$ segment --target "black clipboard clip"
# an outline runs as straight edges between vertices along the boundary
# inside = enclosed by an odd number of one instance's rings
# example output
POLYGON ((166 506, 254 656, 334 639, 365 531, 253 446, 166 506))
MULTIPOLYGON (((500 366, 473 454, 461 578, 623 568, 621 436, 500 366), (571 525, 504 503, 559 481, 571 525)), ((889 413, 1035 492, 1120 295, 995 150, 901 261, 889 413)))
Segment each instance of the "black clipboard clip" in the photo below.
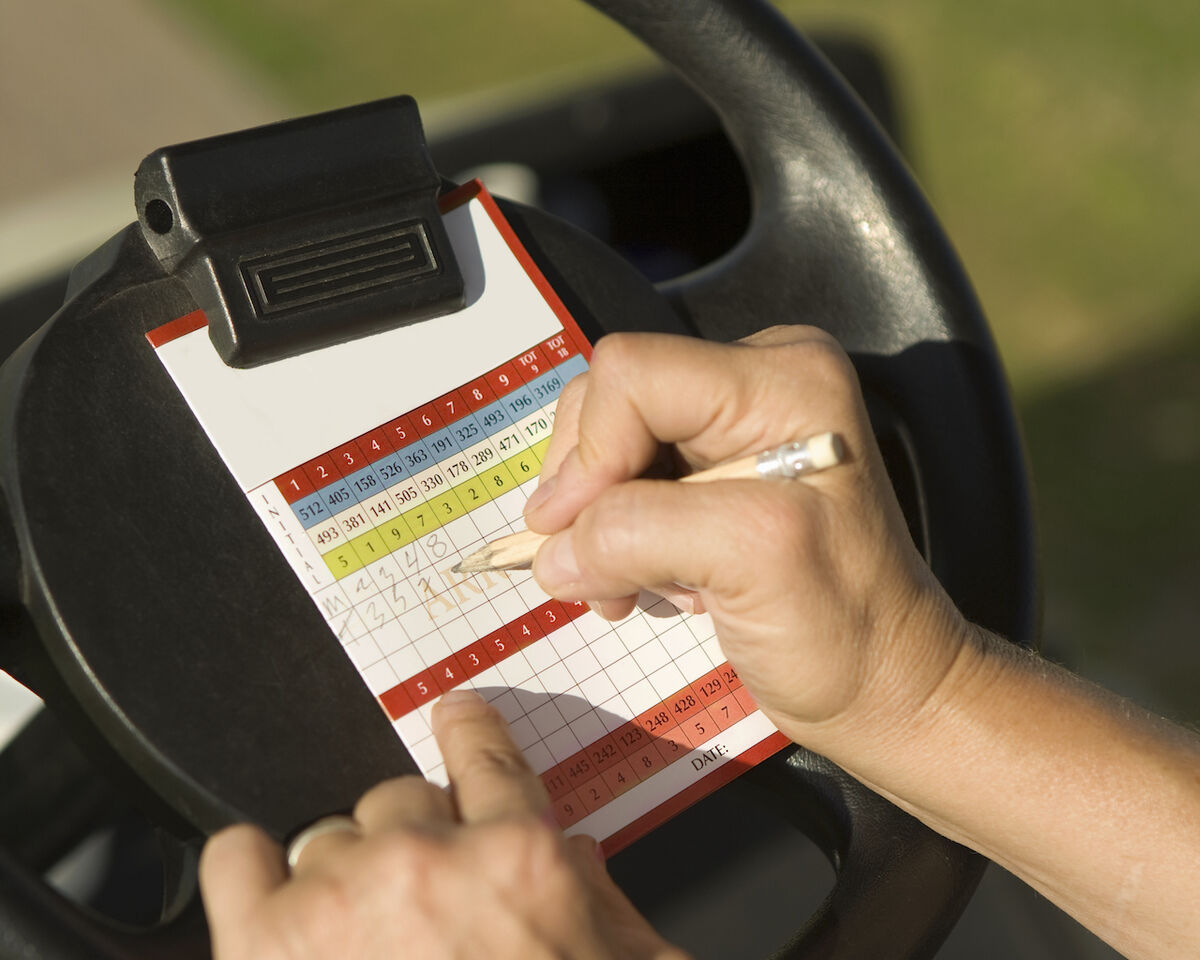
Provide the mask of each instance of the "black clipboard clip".
POLYGON ((227 366, 249 367, 459 310, 465 303, 464 283, 436 204, 441 182, 429 156, 415 100, 402 96, 159 149, 143 160, 135 176, 135 200, 143 236, 166 271, 181 278, 207 317, 211 340, 227 366))

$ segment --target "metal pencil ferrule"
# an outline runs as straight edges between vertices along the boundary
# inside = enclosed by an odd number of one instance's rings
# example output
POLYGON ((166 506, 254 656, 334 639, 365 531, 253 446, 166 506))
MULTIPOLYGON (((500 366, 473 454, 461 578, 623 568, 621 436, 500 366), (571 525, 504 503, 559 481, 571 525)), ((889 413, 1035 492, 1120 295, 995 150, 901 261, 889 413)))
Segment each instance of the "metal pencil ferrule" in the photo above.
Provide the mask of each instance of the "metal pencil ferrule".
POLYGON ((764 451, 757 456, 755 468, 759 476, 766 478, 777 478, 790 479, 812 469, 812 456, 807 444, 800 442, 791 442, 770 450, 764 451))

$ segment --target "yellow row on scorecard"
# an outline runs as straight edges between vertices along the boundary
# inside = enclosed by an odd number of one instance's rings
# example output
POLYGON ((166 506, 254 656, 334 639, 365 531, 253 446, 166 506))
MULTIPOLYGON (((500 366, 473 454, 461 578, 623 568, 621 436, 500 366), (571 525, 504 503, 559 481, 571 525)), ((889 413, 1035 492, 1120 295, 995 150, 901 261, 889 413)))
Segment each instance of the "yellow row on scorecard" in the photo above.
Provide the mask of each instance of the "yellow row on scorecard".
POLYGON ((537 476, 549 441, 548 437, 532 447, 506 459, 414 507, 407 510, 390 520, 345 542, 336 549, 323 555, 323 559, 334 576, 340 579, 430 533, 537 476))

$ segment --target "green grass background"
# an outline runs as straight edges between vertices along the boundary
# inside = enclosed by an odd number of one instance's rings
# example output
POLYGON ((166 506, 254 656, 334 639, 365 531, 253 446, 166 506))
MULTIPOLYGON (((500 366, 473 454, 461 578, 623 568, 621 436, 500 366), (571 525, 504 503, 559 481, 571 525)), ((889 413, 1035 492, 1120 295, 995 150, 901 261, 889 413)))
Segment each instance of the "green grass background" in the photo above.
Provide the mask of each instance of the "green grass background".
MULTIPOLYGON (((892 69, 914 167, 967 265, 995 329, 1020 406, 1036 482, 1046 597, 1046 647, 1052 655, 1185 721, 1200 722, 1200 276, 1196 225, 1200 213, 1200 5, 1170 0, 1014 0, 991 4, 944 0, 818 0, 782 6, 803 27, 847 29, 875 43, 892 69)), ((592 10, 573 0, 163 0, 255 66, 296 110, 323 108, 398 92, 412 93, 425 104, 512 86, 530 93, 649 62, 645 52, 592 10)))

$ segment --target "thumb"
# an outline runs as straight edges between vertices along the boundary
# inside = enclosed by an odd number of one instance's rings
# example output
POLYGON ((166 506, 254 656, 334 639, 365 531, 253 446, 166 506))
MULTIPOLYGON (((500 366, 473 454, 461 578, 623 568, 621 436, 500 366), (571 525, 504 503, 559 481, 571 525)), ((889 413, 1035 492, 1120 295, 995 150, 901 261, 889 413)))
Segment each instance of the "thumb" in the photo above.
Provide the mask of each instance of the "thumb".
POLYGON ((811 500, 820 494, 801 482, 776 483, 757 480, 731 480, 695 485, 664 481, 635 480, 610 487, 580 513, 571 527, 550 537, 536 555, 532 571, 543 589, 562 600, 603 600, 627 596, 643 588, 677 581, 727 603, 748 590, 756 594, 770 586, 762 581, 766 572, 785 568, 783 552, 792 556, 805 539, 802 531, 811 525, 811 500))

